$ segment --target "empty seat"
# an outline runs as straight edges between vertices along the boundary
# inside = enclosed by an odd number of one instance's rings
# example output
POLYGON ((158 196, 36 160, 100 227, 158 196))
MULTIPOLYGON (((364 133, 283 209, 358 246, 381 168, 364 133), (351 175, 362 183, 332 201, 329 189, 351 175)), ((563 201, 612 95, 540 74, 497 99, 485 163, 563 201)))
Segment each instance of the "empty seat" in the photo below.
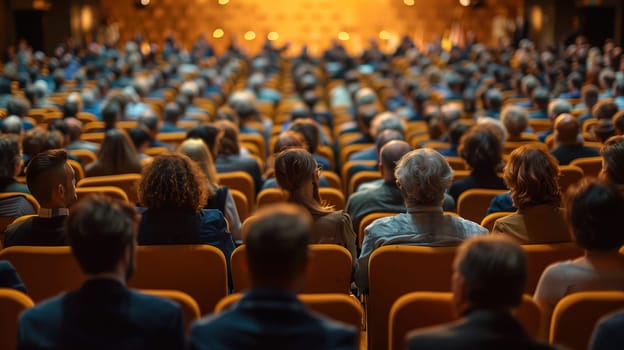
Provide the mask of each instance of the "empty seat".
POLYGON ((469 189, 460 195, 457 201, 457 212, 459 216, 477 223, 480 223, 486 215, 488 209, 491 201, 496 195, 508 192, 505 190, 483 189, 469 189))
POLYGON ((0 288, 0 326, 0 349, 17 349, 18 321, 19 315, 24 311, 34 306, 33 301, 25 294, 17 290, 6 288, 0 288))
POLYGON ((130 173, 130 174, 111 175, 103 176, 86 177, 77 183, 76 187, 112 186, 118 187, 126 193, 129 203, 134 204, 138 203, 138 186, 141 178, 141 174, 130 173))

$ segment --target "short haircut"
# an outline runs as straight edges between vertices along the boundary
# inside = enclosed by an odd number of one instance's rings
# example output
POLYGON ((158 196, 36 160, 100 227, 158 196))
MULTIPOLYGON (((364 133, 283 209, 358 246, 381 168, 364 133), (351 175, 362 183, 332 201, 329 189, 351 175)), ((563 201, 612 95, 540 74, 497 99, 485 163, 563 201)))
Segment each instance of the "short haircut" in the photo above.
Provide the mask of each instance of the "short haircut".
POLYGON ((520 245, 505 237, 499 236, 479 236, 466 240, 458 249, 455 260, 455 269, 463 278, 468 301, 477 308, 508 308, 518 306, 521 302, 527 278, 527 258, 520 245))
POLYGON ((448 132, 450 143, 454 145, 458 145, 461 139, 461 138, 470 127, 471 126, 461 121, 457 121, 453 123, 452 123, 450 127, 448 132))
POLYGON ((14 135, 0 135, 0 179, 12 179, 15 175, 15 168, 17 164, 20 160, 21 152, 21 146, 19 142, 18 137, 14 135))
POLYGON ((22 134, 23 130, 23 126, 22 119, 14 115, 11 115, 2 120, 0 124, 0 131, 1 133, 18 135, 22 134))
POLYGON ((115 271, 128 246, 132 246, 135 239, 135 229, 138 218, 134 208, 123 202, 103 195, 92 195, 79 202, 69 216, 66 222, 66 234, 71 246, 72 252, 84 273, 89 274, 107 273, 115 271))
POLYGON ((255 219, 248 232, 245 241, 250 274, 253 281, 284 283, 284 281, 292 281, 298 274, 302 273, 307 259, 310 234, 311 216, 299 206, 288 204, 279 204, 261 209, 254 215, 255 219))
POLYGON ((383 146, 387 144, 389 142, 394 140, 398 140, 402 141, 405 140, 404 134, 398 131, 390 129, 391 130, 385 130, 378 135, 375 141, 375 144, 377 152, 379 152, 383 146))
POLYGON ((624 211, 624 199, 620 191, 612 184, 594 179, 589 181, 585 180, 579 185, 570 189, 567 194, 567 210, 568 220, 572 228, 573 234, 577 245, 587 250, 606 251, 617 251, 624 243, 624 235, 621 229, 621 216, 624 211))
POLYGON ((510 135, 516 136, 520 136, 523 131, 527 129, 528 123, 528 115, 525 109, 521 107, 515 106, 510 106, 504 108, 502 112, 501 119, 504 126, 510 135))
POLYGON ((593 106, 598 101, 599 97, 599 89, 594 85, 588 85, 583 87, 581 91, 582 93, 583 100, 585 103, 587 108, 589 108, 593 106))
POLYGON ((66 183, 65 175, 65 168, 67 160, 67 154, 65 150, 55 149, 42 152, 38 154, 30 161, 26 170, 26 179, 29 190, 40 204, 50 202, 53 186, 66 183))
POLYGON ((607 179, 615 184, 624 185, 624 136, 620 135, 621 136, 614 136, 610 138, 605 142, 600 151, 603 158, 603 174, 606 175, 607 179))
POLYGON ((624 110, 620 111, 619 111, 612 117, 612 121, 617 134, 621 134, 619 135, 624 134, 624 110))
POLYGON ((127 132, 136 150, 139 150, 144 143, 149 143, 153 140, 145 127, 139 127, 130 128, 127 132))
POLYGON ((446 160, 436 151, 432 149, 418 149, 405 154, 398 162, 395 169, 395 176, 405 202, 406 206, 410 207, 423 205, 426 206, 441 206, 444 198, 445 191, 450 187, 453 175, 451 168, 446 160))
POLYGON ((618 106, 610 100, 599 100, 593 107, 591 113, 593 118, 598 119, 611 119, 618 111, 618 106))
POLYGON ((547 89, 542 87, 538 87, 533 91, 533 95, 532 98, 535 104, 546 107, 549 103, 550 101, 550 97, 547 89))
POLYGON ((550 119, 553 120, 558 116, 564 113, 569 113, 572 111, 573 107, 567 100, 558 99, 550 102, 548 106, 548 114, 550 119))
POLYGON ((166 104, 163 113, 163 119, 166 121, 172 122, 176 122, 180 116, 181 114, 181 110, 178 104, 174 102, 171 102, 166 104))
POLYGON ((144 126, 150 131, 157 131, 158 127, 159 119, 158 121, 158 116, 152 113, 145 113, 139 117, 138 122, 139 124, 144 126))
POLYGON ((478 169, 495 169, 500 163, 502 159, 502 146, 501 141, 495 133, 489 128, 477 125, 472 127, 463 135, 458 148, 459 155, 464 158, 473 170, 478 169))
POLYGON ((139 202, 144 206, 151 209, 173 208, 192 210, 198 211, 205 206, 208 194, 207 187, 207 181, 204 175, 196 164, 188 156, 178 153, 160 155, 154 158, 153 161, 144 168, 138 190, 139 202))
POLYGON ((504 179, 508 187, 511 191, 511 196, 515 207, 521 209, 531 206, 541 204, 551 204, 560 205, 561 198, 558 181, 558 176, 559 172, 557 160, 549 153, 535 146, 529 145, 525 145, 518 148, 511 153, 510 158, 504 169, 504 179))
POLYGON ((118 103, 114 102, 109 102, 101 109, 102 119, 105 123, 107 129, 114 128, 116 123, 119 118, 121 114, 121 109, 118 103))
POLYGON ((190 129, 187 133, 186 138, 189 139, 201 139, 205 143, 209 150, 213 150, 216 142, 217 142, 218 136, 221 132, 219 128, 213 125, 207 124, 203 124, 205 125, 196 126, 190 129))
POLYGON ((18 97, 12 96, 8 101, 6 105, 7 115, 15 115, 21 118, 21 117, 25 117, 31 107, 29 102, 26 98, 18 97))

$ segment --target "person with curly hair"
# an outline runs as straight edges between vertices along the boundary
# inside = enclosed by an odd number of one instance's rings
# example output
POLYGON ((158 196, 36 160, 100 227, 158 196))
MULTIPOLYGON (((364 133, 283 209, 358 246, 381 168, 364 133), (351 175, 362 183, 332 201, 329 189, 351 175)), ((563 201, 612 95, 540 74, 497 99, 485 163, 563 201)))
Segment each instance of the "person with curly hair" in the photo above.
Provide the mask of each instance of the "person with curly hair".
POLYGON ((529 244, 567 242, 571 240, 564 210, 560 208, 561 198, 558 182, 559 172, 556 159, 544 150, 532 145, 525 145, 511 152, 510 158, 504 169, 504 178, 511 191, 511 196, 514 207, 519 209, 511 215, 499 219, 495 222, 492 232, 509 236, 521 244, 529 244))
POLYGON ((138 243, 144 245, 167 244, 209 244, 220 248, 228 259, 234 247, 231 234, 227 231, 224 216, 218 209, 202 209, 206 203, 208 192, 206 179, 197 165, 185 155, 174 153, 155 157, 153 161, 144 168, 138 190, 139 202, 144 208, 139 226, 138 243))
POLYGON ((285 150, 276 156, 274 167, 276 180, 279 186, 288 193, 288 201, 303 206, 312 216, 314 221, 310 237, 310 243, 330 243, 342 245, 348 249, 355 261, 356 257, 355 242, 356 236, 349 215, 342 211, 334 211, 331 206, 327 206, 321 202, 319 193, 320 169, 313 155, 305 149, 297 148, 291 148, 285 150))

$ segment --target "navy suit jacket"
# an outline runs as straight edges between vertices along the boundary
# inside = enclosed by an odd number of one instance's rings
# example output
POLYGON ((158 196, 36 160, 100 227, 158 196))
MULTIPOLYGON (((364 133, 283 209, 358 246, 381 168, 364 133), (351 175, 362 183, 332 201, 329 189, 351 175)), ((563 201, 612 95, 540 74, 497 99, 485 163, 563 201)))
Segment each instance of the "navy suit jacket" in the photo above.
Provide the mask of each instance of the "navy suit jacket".
POLYGON ((229 310, 220 313, 203 319, 193 324, 190 341, 192 349, 232 350, 245 349, 271 349, 276 350, 285 349, 311 350, 322 349, 326 350, 335 349, 357 349, 356 338, 356 329, 330 320, 312 313, 297 298, 295 294, 288 292, 276 290, 251 290, 243 298, 229 310))
POLYGON ((414 331, 408 334, 408 349, 434 349, 438 350, 451 349, 455 350, 468 349, 493 349, 528 350, 555 349, 549 345, 538 343, 527 335, 519 322, 511 316, 508 312, 482 309, 469 312, 465 317, 454 323, 446 325, 414 331))
POLYGON ((10 288, 18 290, 25 293, 27 292, 25 287, 22 281, 17 272, 13 266, 9 261, 0 261, 0 288, 10 288))
POLYGON ((184 326, 180 307, 173 302, 153 296, 147 295, 128 289, 119 282, 111 279, 97 279, 86 281, 79 290, 66 293, 42 303, 24 312, 19 319, 18 350, 33 349, 134 349, 185 349, 184 326))

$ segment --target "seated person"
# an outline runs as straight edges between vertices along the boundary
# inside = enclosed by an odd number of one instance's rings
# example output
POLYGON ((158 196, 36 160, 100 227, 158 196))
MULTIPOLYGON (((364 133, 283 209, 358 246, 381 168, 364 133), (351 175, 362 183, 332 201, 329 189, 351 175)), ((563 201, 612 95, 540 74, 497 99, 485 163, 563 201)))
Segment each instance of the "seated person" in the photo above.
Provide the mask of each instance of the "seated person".
POLYGON ((404 155, 397 164, 395 171, 396 180, 403 197, 407 212, 395 216, 378 219, 366 228, 361 253, 357 261, 355 279, 356 283, 361 290, 368 289, 368 261, 373 251, 380 246, 391 244, 445 245, 456 245, 468 237, 488 233, 486 229, 475 223, 456 216, 443 214, 442 204, 445 190, 449 187, 452 179, 452 171, 447 161, 437 152, 431 149, 417 149, 404 155))
POLYGON ((175 102, 169 102, 165 107, 163 113, 163 122, 159 129, 159 133, 167 133, 182 132, 186 132, 186 129, 177 126, 178 121, 182 115, 180 108, 175 102))
POLYGON ((208 195, 206 178, 196 164, 185 155, 175 153, 157 156, 145 169, 138 188, 139 202, 144 208, 138 230, 138 243, 142 245, 187 244, 209 244, 221 249, 228 260, 234 246, 231 234, 226 231, 226 224, 223 214, 217 209, 202 209, 207 202, 208 195))
POLYGON ((558 181, 559 170, 555 159, 545 151, 537 147, 529 145, 525 145, 512 152, 509 161, 504 168, 504 179, 511 191, 511 196, 514 206, 518 208, 515 213, 497 220, 494 225, 492 232, 509 236, 521 244, 529 244, 567 242, 571 240, 564 210, 560 208, 561 198, 558 181))
POLYGON ((515 349, 555 349, 547 345, 538 343, 529 336, 512 313, 512 309, 520 305, 527 278, 527 258, 520 246, 502 237, 484 236, 469 239, 459 247, 453 265, 454 274, 452 278, 453 306, 455 313, 461 315, 460 319, 452 323, 413 331, 407 335, 408 349, 515 349))
POLYGON ((22 146, 17 136, 13 135, 0 135, 0 192, 15 192, 30 193, 30 192, 27 186, 16 181, 15 178, 21 172, 23 164, 22 155, 22 146))
POLYGON ((297 119, 290 125, 288 130, 300 133, 302 135, 307 146, 307 150, 313 155, 316 161, 323 169, 332 170, 329 160, 317 153, 318 147, 322 144, 321 139, 321 130, 319 124, 311 118, 306 118, 302 119, 297 119))
POLYGON ((496 134, 492 127, 484 125, 475 125, 462 137, 459 149, 460 156, 465 159, 471 169, 470 175, 453 183, 449 189, 449 193, 453 198, 457 202, 461 194, 466 191, 473 188, 496 189, 506 189, 507 187, 503 179, 497 175, 497 170, 502 160, 502 149, 501 140, 496 134))
POLYGON ((451 124, 448 134, 449 137, 450 147, 447 149, 438 150, 439 153, 446 157, 459 157, 458 149, 461 138, 464 134, 470 127, 469 125, 460 121, 456 121, 451 124))
POLYGON ((524 138, 522 134, 527 130, 528 126, 528 116, 526 111, 522 107, 512 106, 503 108, 501 120, 507 132, 507 141, 514 142, 518 142, 535 141, 532 139, 524 138))
POLYGON ((567 165, 574 160, 579 158, 599 156, 599 152, 595 148, 584 146, 582 138, 580 134, 580 128, 577 118, 569 114, 562 114, 555 120, 555 140, 557 147, 550 152, 559 161, 559 165, 567 165))
MULTIPOLYGON (((397 116, 390 112, 383 112, 375 117, 372 121, 371 124, 372 135, 376 144, 366 149, 354 153, 349 156, 349 161, 360 160, 373 160, 377 162, 379 161, 378 154, 381 145, 378 147, 376 146, 379 139, 383 137, 382 134, 387 133, 390 131, 395 131, 400 135, 400 139, 404 139, 405 129, 405 123, 397 116)), ((384 137, 388 139, 388 136, 384 137)), ((395 137, 394 139, 399 139, 395 137)))
POLYGON ((18 349, 183 349, 185 345, 183 317, 180 307, 171 301, 144 294, 126 287, 127 280, 132 276, 135 267, 136 225, 138 218, 133 208, 122 202, 103 196, 93 196, 80 203, 68 218, 67 233, 71 246, 71 250, 86 279, 80 289, 61 294, 22 313, 19 320, 18 349))
POLYGON ((309 311, 305 305, 296 297, 304 282, 305 271, 308 263, 311 218, 308 212, 298 206, 282 204, 259 210, 255 224, 250 226, 246 239, 247 262, 252 288, 230 309, 195 322, 192 327, 190 338, 190 349, 269 349, 273 348, 314 350, 319 349, 357 349, 357 334, 355 329, 327 319, 309 311))
POLYGON ((624 196, 624 136, 613 136, 605 142, 600 152, 603 159, 601 172, 599 176, 602 179, 615 185, 624 196))
POLYGON ((27 293, 26 289, 22 281, 17 272, 13 266, 9 261, 2 260, 0 263, 0 288, 9 288, 18 290, 24 293, 27 293))
POLYGON ((590 344, 590 350, 618 350, 624 343, 624 332, 620 331, 624 328, 624 310, 620 310, 620 311, 602 318, 596 325, 590 344))
POLYGON ((615 186, 598 180, 584 182, 580 186, 568 190, 567 216, 576 244, 585 250, 585 254, 575 260, 559 262, 551 265, 544 271, 538 283, 534 296, 535 300, 548 320, 558 302, 565 296, 575 292, 605 290, 624 290, 624 255, 620 254, 619 250, 624 243, 624 236, 620 227, 620 216, 624 211, 624 198, 615 186))
POLYGON ((85 166, 85 173, 86 177, 97 176, 115 175, 131 173, 140 173, 142 168, 137 152, 129 136, 124 130, 118 129, 112 129, 105 132, 105 136, 100 149, 97 160, 85 166))
POLYGON ((288 192, 288 202, 296 203, 303 206, 312 216, 314 220, 310 237, 310 243, 318 243, 337 244, 345 247, 351 254, 354 261, 356 257, 355 243, 356 237, 349 215, 341 210, 336 211, 331 207, 321 201, 318 188, 319 184, 320 170, 313 156, 304 149, 290 148, 280 153, 275 160, 275 177, 279 187, 288 192))
POLYGON ((26 178, 28 186, 33 195, 40 205, 39 215, 18 223, 10 225, 4 231, 4 247, 19 245, 54 246, 67 244, 64 229, 65 220, 69 212, 69 208, 76 200, 74 171, 67 161, 67 153, 63 150, 50 150, 38 154, 31 160, 26 172, 26 178))

